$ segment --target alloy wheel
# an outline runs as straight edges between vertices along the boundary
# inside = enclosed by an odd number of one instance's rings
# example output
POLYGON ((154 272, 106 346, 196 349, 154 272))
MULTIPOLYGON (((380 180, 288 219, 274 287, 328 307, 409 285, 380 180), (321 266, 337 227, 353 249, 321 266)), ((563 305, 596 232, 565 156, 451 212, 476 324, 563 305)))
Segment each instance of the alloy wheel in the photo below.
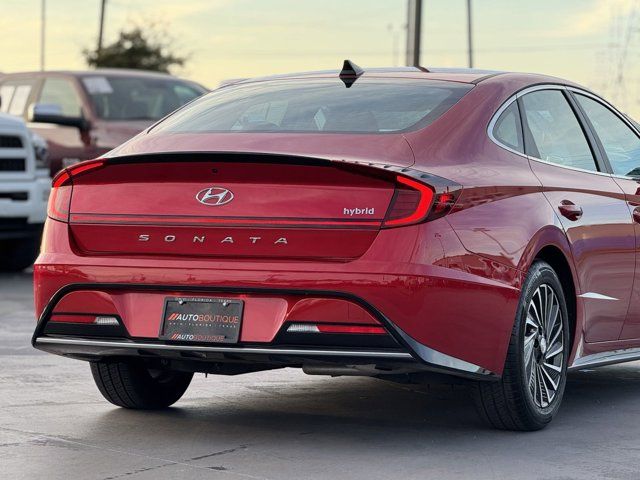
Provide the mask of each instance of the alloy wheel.
POLYGON ((525 378, 528 382, 529 393, 536 406, 543 408, 549 407, 555 399, 561 380, 564 358, 564 325, 558 297, 552 287, 547 284, 542 284, 537 288, 530 301, 527 310, 523 347, 524 351, 525 378))

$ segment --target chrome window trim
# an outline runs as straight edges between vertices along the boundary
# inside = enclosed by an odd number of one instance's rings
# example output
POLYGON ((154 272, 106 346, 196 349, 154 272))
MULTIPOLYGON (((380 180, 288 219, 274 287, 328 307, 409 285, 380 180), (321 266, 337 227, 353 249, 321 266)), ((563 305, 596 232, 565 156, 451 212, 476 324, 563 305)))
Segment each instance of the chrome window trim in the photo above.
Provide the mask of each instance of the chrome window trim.
MULTIPOLYGON (((491 141, 501 148, 530 160, 564 169, 597 175, 610 177, 617 176, 610 173, 590 170, 558 164, 551 162, 519 152, 503 144, 493 135, 493 131, 500 116, 513 102, 527 94, 535 91, 544 90, 548 90, 573 91, 577 93, 586 94, 596 99, 600 98, 579 88, 556 84, 542 84, 526 88, 518 92, 507 99, 493 115, 487 127, 487 134, 491 141)), ((624 176, 620 178, 633 179, 633 177, 628 177, 624 176)), ((576 120, 581 124, 580 120, 576 120)))

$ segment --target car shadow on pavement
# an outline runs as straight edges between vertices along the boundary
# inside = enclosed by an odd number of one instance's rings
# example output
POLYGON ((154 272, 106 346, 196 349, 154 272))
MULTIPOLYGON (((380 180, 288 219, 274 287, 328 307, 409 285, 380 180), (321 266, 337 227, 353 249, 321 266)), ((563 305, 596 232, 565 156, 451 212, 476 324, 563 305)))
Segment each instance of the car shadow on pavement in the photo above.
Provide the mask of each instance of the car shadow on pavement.
MULTIPOLYGON (((172 408, 157 412, 138 412, 119 409, 110 410, 100 418, 107 423, 126 422, 142 417, 152 421, 155 429, 170 429, 173 435, 192 437, 194 430, 207 436, 224 435, 233 432, 244 440, 260 438, 265 441, 277 439, 279 443, 297 441, 304 436, 340 436, 346 444, 363 438, 385 444, 415 435, 439 440, 473 432, 484 435, 514 435, 492 430, 481 422, 475 411, 471 390, 461 386, 422 386, 395 384, 373 379, 344 377, 340 378, 315 378, 310 381, 246 384, 226 394, 215 393, 209 398, 202 396, 209 389, 205 383, 198 390, 198 396, 185 399, 172 408)), ((558 416, 545 432, 559 431, 563 426, 584 425, 585 417, 597 428, 598 419, 607 422, 626 422, 622 413, 631 408, 637 411, 640 394, 640 369, 637 363, 570 373, 563 405, 558 416)), ((208 382, 226 382, 225 378, 217 379, 209 377, 208 382)))
MULTIPOLYGON (((86 473, 85 465, 102 466, 102 473, 89 478, 174 479, 187 478, 311 479, 342 478, 369 480, 374 478, 441 479, 481 479, 516 478, 520 480, 578 479, 597 480, 603 478, 638 479, 636 466, 640 461, 639 426, 640 371, 638 363, 571 374, 565 401, 559 415, 547 429, 532 434, 497 431, 486 427, 477 417, 469 390, 461 387, 400 385, 372 379, 308 377, 298 371, 268 372, 223 378, 197 376, 186 396, 173 407, 160 411, 133 411, 110 406, 94 395, 96 401, 56 407, 45 418, 56 423, 47 429, 55 433, 40 436, 28 445, 46 448, 47 460, 53 455, 61 461, 47 470, 48 478, 88 478, 66 475, 71 465, 86 473)), ((42 473, 39 465, 32 465, 31 472, 42 473)))

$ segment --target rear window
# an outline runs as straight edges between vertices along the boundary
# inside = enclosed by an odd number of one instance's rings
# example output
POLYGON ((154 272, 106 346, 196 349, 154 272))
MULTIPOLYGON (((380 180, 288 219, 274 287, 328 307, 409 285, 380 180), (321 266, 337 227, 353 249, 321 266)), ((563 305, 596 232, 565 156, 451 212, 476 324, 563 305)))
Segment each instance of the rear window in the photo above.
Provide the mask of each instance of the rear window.
POLYGON ((234 85, 225 87, 211 93, 172 115, 158 125, 154 130, 169 132, 286 132, 378 133, 398 132, 427 126, 440 116, 473 87, 468 84, 422 80, 386 80, 361 78, 348 88, 338 79, 279 80, 234 85))

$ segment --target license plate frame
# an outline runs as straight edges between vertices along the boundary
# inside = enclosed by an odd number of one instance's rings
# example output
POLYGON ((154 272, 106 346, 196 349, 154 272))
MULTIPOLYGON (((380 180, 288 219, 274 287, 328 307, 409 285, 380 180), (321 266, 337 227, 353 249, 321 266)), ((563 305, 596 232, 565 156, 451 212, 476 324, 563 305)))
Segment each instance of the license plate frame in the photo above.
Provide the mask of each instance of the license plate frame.
POLYGON ((159 335, 159 339, 168 341, 196 343, 239 343, 244 308, 244 300, 218 297, 165 297, 159 335))

